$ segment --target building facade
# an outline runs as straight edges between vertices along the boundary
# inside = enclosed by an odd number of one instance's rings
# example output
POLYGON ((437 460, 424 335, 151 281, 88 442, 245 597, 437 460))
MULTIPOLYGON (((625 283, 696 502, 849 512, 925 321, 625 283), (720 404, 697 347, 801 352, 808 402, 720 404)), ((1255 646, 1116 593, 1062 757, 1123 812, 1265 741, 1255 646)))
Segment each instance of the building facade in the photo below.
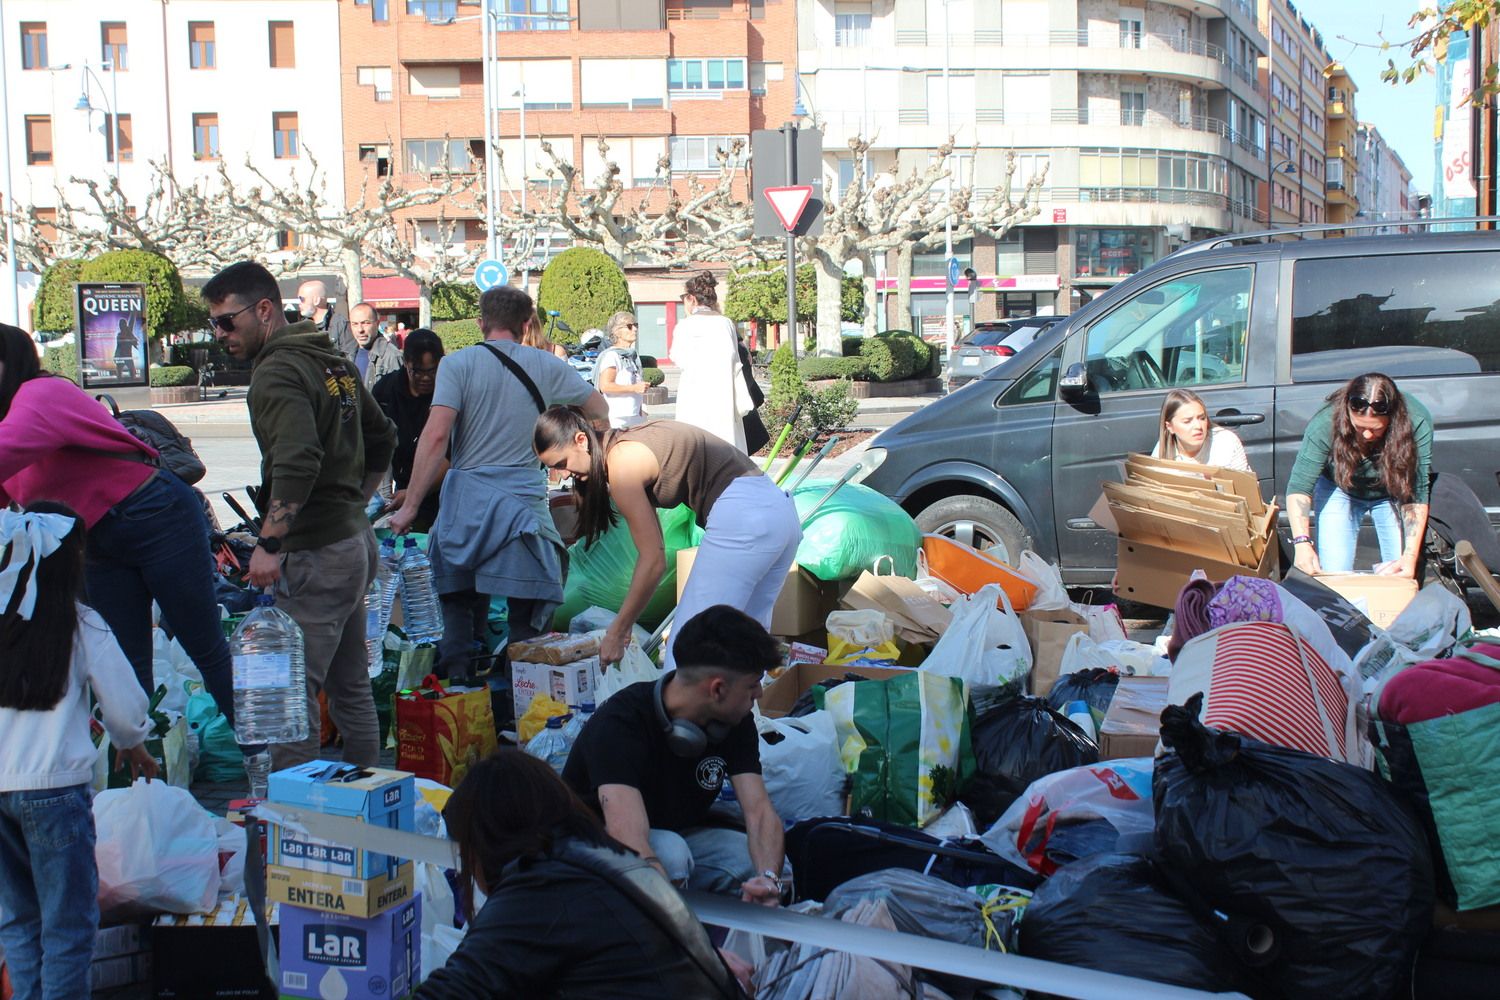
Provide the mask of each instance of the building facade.
POLYGON ((1359 188, 1359 126, 1355 105, 1356 86, 1345 68, 1335 62, 1327 69, 1327 96, 1326 103, 1327 133, 1325 147, 1325 184, 1329 223, 1352 222, 1362 209, 1357 193, 1359 188))
MULTIPOLYGON (((795 100, 795 8, 789 0, 506 0, 494 25, 499 79, 499 171, 503 207, 550 197, 560 180, 543 143, 578 170, 585 192, 613 161, 625 190, 622 204, 666 207, 673 186, 681 194, 694 176, 709 184, 719 173, 718 151, 744 140, 756 129, 778 126, 790 116, 795 100), (669 155, 673 171, 670 185, 660 182, 657 164, 669 155), (609 145, 608 158, 599 153, 600 138, 609 145)), ((451 168, 481 170, 484 156, 483 9, 477 0, 355 0, 340 4, 342 100, 346 113, 344 182, 353 196, 389 175, 412 187, 446 162, 451 168)), ((681 278, 626 264, 641 323, 641 350, 666 355, 682 289, 681 278)), ((484 245, 484 221, 471 199, 468 204, 434 206, 405 212, 406 235, 421 250, 434 253, 445 242, 484 245)), ((573 240, 560 230, 522 261, 510 246, 504 256, 514 271, 529 262, 535 269, 573 240)), ((397 297, 416 294, 398 282, 391 286, 397 297)), ((736 192, 748 199, 748 180, 736 192)))
MULTIPOLYGON (((847 140, 861 134, 872 142, 870 169, 902 176, 922 168, 950 134, 956 137, 956 183, 973 186, 980 197, 1004 182, 1008 154, 1017 157, 1016 185, 1044 172, 1039 215, 998 242, 984 238, 954 247, 962 266, 975 268, 982 288, 972 307, 973 321, 1070 310, 1196 236, 1255 228, 1263 222, 1257 186, 1266 177, 1264 100, 1255 73, 1266 44, 1248 0, 1207 0, 1197 3, 1116 0, 855 0, 798 0, 798 71, 805 114, 825 130, 825 190, 833 196, 853 179, 847 140)), ((896 297, 889 295, 882 322, 939 335, 944 321, 946 261, 941 249, 913 259, 912 317, 897 316, 896 297)), ((960 313, 969 311, 966 282, 960 282, 960 313)), ((880 275, 881 288, 889 290, 895 279, 880 275)))
POLYGON ((1328 219, 1325 186, 1326 104, 1324 72, 1331 62, 1319 31, 1304 18, 1289 0, 1259 0, 1260 22, 1269 44, 1261 63, 1261 77, 1267 91, 1270 153, 1263 206, 1273 227, 1323 223, 1328 219))
MULTIPOLYGON (((221 164, 237 183, 255 183, 247 159, 267 177, 304 185, 314 180, 314 158, 328 203, 342 206, 345 192, 341 160, 343 132, 338 63, 339 29, 337 0, 112 0, 108 4, 83 0, 14 0, 3 7, 8 115, 4 123, 9 142, 14 203, 36 207, 44 219, 57 213, 59 187, 70 205, 89 204, 81 179, 117 180, 128 204, 138 210, 152 189, 157 168, 170 172, 180 186, 218 183, 221 164)), ((281 251, 268 244, 268 257, 281 251)))
POLYGON ((1356 154, 1357 168, 1355 196, 1360 206, 1359 215, 1361 222, 1387 223, 1374 230, 1361 230, 1361 234, 1406 232, 1410 228, 1402 223, 1416 215, 1416 203, 1410 189, 1412 176, 1400 155, 1386 141, 1374 124, 1361 121, 1357 129, 1358 145, 1356 154))

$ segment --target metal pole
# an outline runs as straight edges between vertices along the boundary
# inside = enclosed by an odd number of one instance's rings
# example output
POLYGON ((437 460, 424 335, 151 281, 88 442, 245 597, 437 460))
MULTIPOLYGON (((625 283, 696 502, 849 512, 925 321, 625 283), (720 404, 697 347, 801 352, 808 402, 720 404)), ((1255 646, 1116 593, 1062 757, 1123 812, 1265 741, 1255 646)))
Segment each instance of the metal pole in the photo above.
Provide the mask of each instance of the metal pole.
POLYGON ((483 72, 482 76, 485 134, 486 207, 485 212, 486 236, 486 254, 488 259, 499 259, 499 243, 496 231, 495 220, 496 203, 499 195, 495 153, 494 78, 493 52, 495 44, 491 0, 484 0, 484 12, 480 19, 483 36, 483 72))
MULTIPOLYGON (((953 133, 951 103, 951 52, 950 7, 949 0, 943 0, 944 22, 944 54, 943 77, 945 106, 944 113, 944 124, 947 140, 951 143, 953 133)), ((955 320, 954 293, 954 281, 948 280, 945 307, 945 342, 947 359, 944 382, 945 391, 951 387, 952 363, 955 346, 954 324, 955 320)), ((952 202, 952 176, 954 160, 950 154, 949 168, 946 173, 945 186, 945 274, 953 255, 952 202)))
POLYGON ((112 61, 105 64, 111 76, 111 90, 112 98, 111 118, 113 137, 113 174, 118 187, 120 169, 120 163, 122 158, 121 133, 119 119, 120 115, 117 85, 117 73, 112 61))
POLYGON ((10 318, 13 325, 23 326, 20 315, 18 273, 14 235, 16 209, 13 196, 16 188, 13 183, 9 127, 10 121, 8 101, 6 55, 9 43, 5 36, 3 0, 0 0, 0 155, 3 159, 4 183, 3 197, 5 238, 7 284, 9 289, 11 313, 10 318))
MULTIPOLYGON (((523 81, 517 91, 517 95, 519 99, 519 124, 521 155, 522 160, 521 173, 520 210, 524 219, 527 206, 527 191, 528 185, 527 172, 529 165, 525 147, 526 136, 525 115, 526 92, 523 81)), ((529 257, 522 263, 521 280, 521 286, 523 290, 527 289, 529 284, 529 257)))
MULTIPOLYGON (((788 329, 792 344, 793 358, 797 357, 799 352, 797 324, 798 319, 796 299, 796 237, 794 231, 788 231, 786 242, 786 287, 788 318, 788 329)), ((798 129, 795 123, 789 122, 782 129, 786 139, 785 149, 786 165, 786 185, 791 186, 797 184, 796 171, 796 149, 798 129)))

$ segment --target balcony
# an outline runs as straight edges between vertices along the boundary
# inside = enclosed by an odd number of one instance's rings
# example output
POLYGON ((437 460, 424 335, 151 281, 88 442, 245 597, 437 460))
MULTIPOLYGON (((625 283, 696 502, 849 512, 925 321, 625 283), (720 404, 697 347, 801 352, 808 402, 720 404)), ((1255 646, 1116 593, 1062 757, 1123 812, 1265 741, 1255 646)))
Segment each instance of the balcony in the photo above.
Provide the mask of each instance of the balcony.
POLYGON ((1352 113, 1352 103, 1349 99, 1349 95, 1340 88, 1329 88, 1328 97, 1326 108, 1326 116, 1328 120, 1339 119, 1348 119, 1352 113))
POLYGON ((751 8, 748 0, 733 0, 727 3, 695 3, 690 0, 674 0, 665 7, 667 21, 716 20, 736 20, 749 21, 751 8))

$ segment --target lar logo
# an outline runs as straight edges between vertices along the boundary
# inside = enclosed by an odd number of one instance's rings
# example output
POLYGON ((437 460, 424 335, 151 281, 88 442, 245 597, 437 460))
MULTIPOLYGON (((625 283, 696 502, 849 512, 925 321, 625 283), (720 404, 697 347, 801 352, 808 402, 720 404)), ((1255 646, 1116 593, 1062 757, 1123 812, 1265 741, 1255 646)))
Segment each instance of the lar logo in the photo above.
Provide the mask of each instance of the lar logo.
POLYGON ((361 967, 365 965, 366 935, 362 931, 334 925, 309 925, 304 932, 304 956, 307 961, 318 964, 351 967, 361 967))

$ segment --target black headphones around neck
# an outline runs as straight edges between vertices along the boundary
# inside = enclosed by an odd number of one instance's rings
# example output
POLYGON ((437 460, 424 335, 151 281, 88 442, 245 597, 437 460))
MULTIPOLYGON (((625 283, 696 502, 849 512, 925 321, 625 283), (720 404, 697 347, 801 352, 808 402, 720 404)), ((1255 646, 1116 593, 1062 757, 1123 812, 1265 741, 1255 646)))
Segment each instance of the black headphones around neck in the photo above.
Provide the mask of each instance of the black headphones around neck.
POLYGON ((656 680, 653 689, 653 704, 657 721, 665 735, 669 749, 676 756, 683 758, 693 758, 701 756, 706 750, 710 742, 716 743, 722 741, 733 727, 715 720, 702 727, 689 720, 668 718, 664 701, 664 685, 676 672, 666 672, 656 680))

